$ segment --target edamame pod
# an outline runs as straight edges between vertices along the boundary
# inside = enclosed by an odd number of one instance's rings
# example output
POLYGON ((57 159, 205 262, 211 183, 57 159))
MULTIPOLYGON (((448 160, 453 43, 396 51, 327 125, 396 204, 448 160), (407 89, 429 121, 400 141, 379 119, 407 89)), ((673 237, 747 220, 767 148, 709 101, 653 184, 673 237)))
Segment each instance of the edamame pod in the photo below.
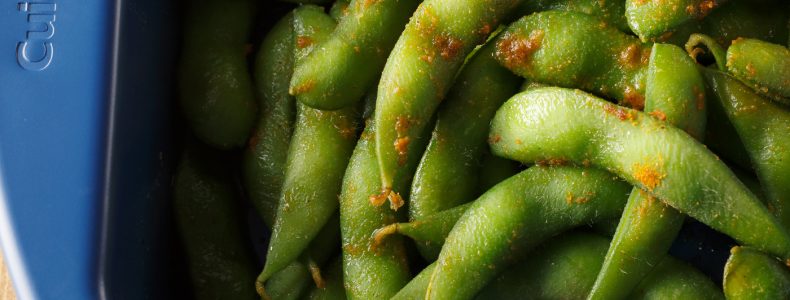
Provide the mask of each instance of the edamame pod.
POLYGON ((399 193, 404 191, 393 191, 393 183, 403 177, 409 177, 413 175, 404 167, 409 158, 420 154, 413 142, 423 134, 436 109, 450 87, 454 77, 468 55, 476 46, 484 41, 522 0, 426 0, 419 6, 395 45, 384 68, 378 88, 374 122, 379 126, 376 135, 376 150, 381 176, 381 193, 383 197, 390 197, 391 202, 398 202, 399 193))
MULTIPOLYGON (((485 287, 475 298, 480 299, 508 299, 524 297, 538 299, 585 299, 603 262, 609 243, 607 239, 594 234, 579 232, 571 232, 552 239, 540 247, 525 260, 512 266, 485 287)), ((712 281, 699 271, 678 260, 665 255, 658 265, 645 277, 633 293, 626 294, 627 299, 724 299, 722 292, 712 281)))
MULTIPOLYGON (((375 153, 375 132, 378 128, 372 120, 368 120, 366 129, 359 140, 347 170, 340 199, 341 225, 343 244, 344 280, 349 299, 387 299, 399 291, 409 280, 408 262, 403 242, 398 236, 381 243, 374 243, 371 233, 379 227, 398 222, 399 217, 395 210, 380 203, 371 203, 385 200, 376 197, 381 187, 377 159, 375 153)), ((395 187, 406 189, 409 183, 409 178, 403 178, 395 183, 395 187)), ((418 163, 415 156, 407 164, 407 168, 413 171, 418 163)), ((425 148, 427 138, 413 142, 425 148)))
POLYGON ((268 296, 272 299, 295 300, 307 290, 311 282, 311 275, 308 270, 308 266, 304 264, 299 260, 296 260, 283 269, 272 276, 265 284, 265 289, 268 296))
POLYGON ((627 33, 631 31, 625 16, 625 1, 579 0, 533 0, 522 2, 518 9, 519 15, 524 16, 537 12, 550 10, 565 11, 572 11, 579 12, 598 17, 615 27, 619 30, 627 33))
POLYGON ((725 266, 723 286, 726 297, 733 300, 744 299, 786 299, 790 298, 790 271, 787 266, 774 258, 748 247, 744 247, 736 246, 731 249, 731 255, 725 266))
POLYGON ((708 69, 703 69, 703 73, 708 84, 713 92, 714 105, 723 109, 743 143, 751 159, 752 165, 765 192, 770 210, 775 214, 786 229, 790 230, 790 186, 786 183, 790 182, 790 113, 786 109, 759 96, 753 90, 736 79, 719 71, 708 69))
MULTIPOLYGON (((258 278, 256 286, 260 295, 265 295, 263 283, 274 273, 282 269, 299 256, 337 209, 338 205, 337 199, 346 165, 353 149, 357 136, 359 109, 352 107, 336 111, 319 111, 297 103, 297 120, 288 154, 285 177, 271 238, 265 266, 258 278)), ((319 41, 330 32, 334 21, 318 7, 302 6, 294 12, 297 45, 296 60, 303 55, 299 49, 309 49, 313 44, 304 44, 300 47, 298 40, 309 36, 312 41, 319 41)))
POLYGON ((513 261, 546 239, 573 227, 615 217, 621 214, 630 187, 609 173, 601 170, 570 167, 554 167, 534 166, 500 183, 476 200, 453 227, 439 256, 426 293, 426 299, 467 299, 473 296, 509 262, 513 261))
MULTIPOLYGON (((411 188, 409 207, 409 221, 418 221, 444 210, 452 208, 475 199, 479 177, 481 158, 487 147, 486 141, 489 123, 497 108, 518 90, 519 86, 523 80, 498 64, 494 58, 495 44, 490 42, 479 50, 466 64, 448 93, 445 103, 439 110, 435 126, 428 146, 415 173, 411 188)), ((418 249, 427 258, 438 254, 440 245, 430 245, 418 243, 418 249)))
POLYGON ((531 81, 564 87, 578 88, 617 100, 623 104, 641 110, 644 104, 650 46, 641 43, 635 38, 619 31, 597 17, 577 12, 547 11, 533 14, 522 18, 510 25, 497 39, 496 58, 501 64, 515 73, 531 81))
POLYGON ((527 163, 539 161, 560 160, 603 167, 682 212, 731 237, 743 244, 752 246, 783 258, 790 258, 790 237, 782 225, 715 155, 684 132, 637 111, 617 106, 580 91, 560 88, 543 88, 521 93, 512 98, 501 107, 492 121, 490 137, 492 152, 497 155, 527 163), (686 163, 694 161, 694 167, 688 167, 686 163))
POLYGON ((629 26, 637 36, 644 41, 656 38, 667 32, 669 32, 685 23, 695 19, 702 19, 727 0, 670 0, 656 1, 634 0, 626 0, 625 11, 629 26))
POLYGON ((185 17, 184 36, 178 71, 179 99, 181 109, 189 126, 197 138, 214 147, 225 149, 241 146, 246 142, 253 126, 257 115, 252 83, 248 69, 245 54, 245 48, 252 26, 256 3, 252 0, 234 0, 230 1, 210 0, 190 1, 185 17))
POLYGON ((239 193, 233 181, 232 172, 227 168, 228 156, 195 141, 191 141, 186 144, 177 169, 173 185, 174 210, 180 238, 185 250, 192 287, 196 299, 256 299, 255 294, 251 288, 254 280, 257 261, 250 245, 248 244, 239 201, 239 193))
MULTIPOLYGON (((588 298, 593 299, 621 299, 627 297, 645 276, 663 259, 676 237, 683 223, 684 215, 638 188, 633 188, 600 272, 588 298)), ((647 82, 645 111, 655 118, 672 126, 683 129, 691 136, 703 137, 706 118, 704 86, 704 81, 695 64, 681 48, 666 44, 654 44, 651 52, 647 82)))
POLYGON ((260 110, 260 114, 256 128, 249 141, 243 157, 243 174, 244 184, 248 196, 266 225, 271 228, 274 222, 278 203, 278 199, 282 186, 288 149, 292 135, 295 119, 295 99, 288 94, 289 79, 293 69, 294 51, 293 13, 289 13, 273 26, 265 38, 256 57, 254 74, 260 110))
POLYGON ((379 244, 389 239, 390 236, 394 234, 404 235, 410 238, 419 244, 427 245, 428 251, 424 250, 421 253, 424 258, 430 261, 436 260, 445 241, 451 230, 458 220, 469 207, 472 203, 466 203, 450 209, 435 213, 419 220, 406 223, 394 223, 375 230, 373 233, 374 244, 379 244))
POLYGON ((789 7, 781 1, 730 1, 713 10, 708 16, 701 20, 694 20, 679 27, 673 32, 658 38, 658 40, 681 46, 688 40, 690 35, 696 33, 702 33, 711 37, 721 45, 726 47, 730 46, 731 41, 739 37, 760 39, 773 43, 785 43, 788 35, 788 30, 786 23, 790 14, 790 9, 776 9, 782 6, 789 7))
POLYGON ((326 275, 325 287, 313 287, 306 296, 301 298, 307 300, 343 300, 347 299, 344 287, 342 263, 342 257, 338 256, 328 267, 328 272, 326 275))
POLYGON ((332 36, 320 45, 321 51, 312 52, 303 62, 297 64, 291 81, 290 93, 304 104, 317 109, 332 110, 343 108, 358 102, 372 85, 376 83, 391 50, 420 0, 391 0, 385 1, 353 0, 349 5, 349 15, 354 17, 342 18, 332 36))
POLYGON ((790 50, 782 45, 774 44, 754 39, 739 38, 733 41, 731 46, 727 49, 726 62, 727 69, 732 75, 753 88, 760 94, 780 103, 790 105, 790 50))

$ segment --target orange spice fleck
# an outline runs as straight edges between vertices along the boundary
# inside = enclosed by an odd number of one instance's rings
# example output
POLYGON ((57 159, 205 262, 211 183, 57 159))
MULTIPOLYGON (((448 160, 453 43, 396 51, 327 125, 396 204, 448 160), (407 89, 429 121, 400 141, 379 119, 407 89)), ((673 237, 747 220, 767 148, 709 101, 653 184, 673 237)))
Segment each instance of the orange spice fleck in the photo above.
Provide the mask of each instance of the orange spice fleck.
POLYGON ((653 162, 653 164, 645 163, 647 164, 636 163, 633 167, 635 171, 633 177, 638 181, 643 184, 648 191, 651 191, 661 184, 662 180, 667 176, 659 172, 658 168, 658 164, 662 162, 660 160, 653 162))
POLYGON ((382 205, 387 199, 390 193, 392 192, 391 189, 384 189, 380 194, 376 194, 372 195, 369 196, 369 200, 372 205, 377 207, 382 205))
POLYGON ((641 50, 638 44, 631 44, 621 51, 618 56, 618 61, 621 65, 626 67, 633 68, 639 65, 642 59, 641 50))
POLYGON ((309 91, 313 89, 316 83, 314 79, 309 79, 302 84, 298 86, 292 87, 289 92, 292 95, 298 95, 309 91))
POLYGON ((428 63, 432 63, 433 61, 433 56, 427 54, 425 55, 420 56, 420 60, 424 61, 428 63))
POLYGON ((407 132, 410 126, 410 123, 408 117, 402 115, 397 117, 396 124, 396 131, 399 137, 401 137, 407 134, 409 132, 407 132))
POLYGON ((389 194, 388 198, 390 202, 390 208, 394 211, 396 211, 405 204, 404 200, 403 199, 398 193, 393 192, 389 194))
POLYGON ((563 166, 568 164, 568 160, 567 160, 563 158, 548 158, 550 159, 539 160, 535 162, 536 165, 541 166, 563 166))
POLYGON ((441 57, 447 60, 453 59, 459 53, 463 46, 463 42, 460 40, 448 35, 439 35, 434 37, 432 43, 435 49, 438 49, 441 57))
POLYGON ((651 112, 648 114, 654 117, 659 120, 664 121, 666 120, 666 116, 665 113, 664 113, 659 110, 656 110, 651 112))
POLYGON ((540 48, 544 32, 543 30, 538 29, 531 32, 528 38, 524 38, 514 34, 508 35, 498 42, 496 54, 499 57, 504 59, 506 65, 510 67, 522 66, 528 64, 532 54, 540 48))
POLYGON ((399 157, 398 160, 398 165, 403 166, 406 162, 408 151, 408 146, 410 142, 410 141, 409 137, 402 137, 397 139, 394 143, 394 145, 399 157))
POLYGON ((747 72, 749 76, 754 77, 756 74, 756 70, 751 62, 749 62, 745 67, 747 72))
POLYGON ((516 139, 515 142, 515 144, 520 145, 522 144, 522 141, 520 139, 516 139))
POLYGON ((626 109, 619 107, 615 105, 606 105, 604 108, 605 112, 612 115, 616 116, 619 120, 623 121, 630 120, 634 120, 635 118, 633 114, 629 111, 626 109))
POLYGON ((569 205, 573 203, 573 198, 574 200, 573 193, 569 191, 566 194, 565 199, 567 204, 569 205))
POLYGON ((695 94, 696 100, 696 108, 699 110, 703 110, 705 107, 705 95, 702 89, 699 87, 695 85, 694 87, 693 85, 693 93, 695 94))
POLYGON ((297 48, 302 49, 307 47, 313 44, 313 41, 311 37, 307 36, 297 36, 296 40, 296 44, 297 48))
POLYGON ((489 144, 495 144, 501 141, 501 136, 498 134, 497 134, 493 136, 490 136, 488 140, 489 144))
POLYGON ((491 26, 487 23, 483 25, 483 26, 479 31, 480 34, 486 36, 490 34, 491 32, 491 26))
POLYGON ((644 104, 645 100, 644 96, 632 86, 627 86, 624 91, 623 103, 628 106, 634 109, 641 111, 644 109, 644 104))

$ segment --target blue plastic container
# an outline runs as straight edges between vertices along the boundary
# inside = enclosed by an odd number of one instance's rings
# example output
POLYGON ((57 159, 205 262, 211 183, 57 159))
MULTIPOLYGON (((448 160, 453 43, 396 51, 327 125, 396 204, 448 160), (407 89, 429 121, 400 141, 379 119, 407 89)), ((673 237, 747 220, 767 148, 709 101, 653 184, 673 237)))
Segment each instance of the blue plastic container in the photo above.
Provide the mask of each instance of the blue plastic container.
POLYGON ((175 289, 170 261, 173 253, 167 198, 172 158, 170 124, 174 93, 174 71, 177 55, 178 10, 174 2, 155 0, 99 1, 38 0, 34 2, 5 1, 0 7, 0 241, 19 299, 133 299, 165 297, 175 289))

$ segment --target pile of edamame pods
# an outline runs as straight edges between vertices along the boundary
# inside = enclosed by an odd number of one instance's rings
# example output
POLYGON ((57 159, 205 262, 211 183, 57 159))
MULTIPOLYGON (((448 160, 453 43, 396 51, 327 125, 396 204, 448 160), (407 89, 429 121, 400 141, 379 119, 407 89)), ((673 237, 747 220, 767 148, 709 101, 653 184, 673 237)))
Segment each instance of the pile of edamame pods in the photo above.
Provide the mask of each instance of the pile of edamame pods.
POLYGON ((790 299, 790 53, 788 49, 790 4, 781 1, 709 0, 290 0, 282 2, 250 0, 193 0, 186 3, 178 76, 180 112, 187 124, 182 153, 173 184, 174 208, 195 299, 224 299, 790 299), (733 240, 722 278, 713 278, 667 253, 684 225, 694 219, 733 240), (267 239, 249 228, 271 233, 264 259, 252 251, 252 241, 267 239))

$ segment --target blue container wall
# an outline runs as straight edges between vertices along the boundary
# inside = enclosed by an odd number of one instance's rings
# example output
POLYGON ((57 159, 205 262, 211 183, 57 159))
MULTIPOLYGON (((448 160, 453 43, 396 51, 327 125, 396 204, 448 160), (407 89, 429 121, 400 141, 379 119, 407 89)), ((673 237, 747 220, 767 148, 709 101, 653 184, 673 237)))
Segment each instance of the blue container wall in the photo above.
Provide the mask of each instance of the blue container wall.
POLYGON ((167 194, 170 178, 170 120, 173 95, 173 74, 177 45, 177 13, 173 2, 150 0, 128 1, 69 1, 48 0, 32 3, 5 2, 0 6, 0 238, 19 298, 26 299, 156 298, 167 294, 173 282, 168 281, 172 253, 167 194))

